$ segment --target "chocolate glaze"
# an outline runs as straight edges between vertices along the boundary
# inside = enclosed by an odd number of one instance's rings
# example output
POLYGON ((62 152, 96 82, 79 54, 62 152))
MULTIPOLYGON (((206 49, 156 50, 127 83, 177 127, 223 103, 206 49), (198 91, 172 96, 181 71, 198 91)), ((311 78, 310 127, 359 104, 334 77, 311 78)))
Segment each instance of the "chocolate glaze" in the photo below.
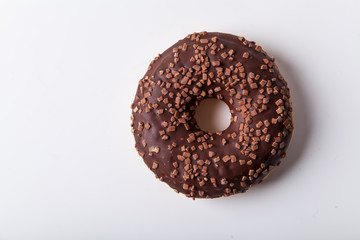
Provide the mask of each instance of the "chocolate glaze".
POLYGON ((261 182, 273 167, 278 165, 284 156, 292 135, 293 128, 291 103, 286 81, 282 77, 273 59, 255 43, 230 34, 201 32, 189 35, 172 46, 153 61, 144 77, 140 80, 135 99, 132 105, 132 131, 135 137, 135 146, 147 165, 161 181, 165 182, 176 191, 193 198, 215 198, 245 191, 254 184, 261 182), (223 132, 209 133, 200 130, 194 118, 196 106, 205 98, 218 98, 227 103, 232 114, 231 125, 223 132), (169 127, 166 123, 173 123, 175 130, 169 127), (264 124, 267 119, 269 124, 264 124), (216 66, 218 60, 220 65, 216 66))

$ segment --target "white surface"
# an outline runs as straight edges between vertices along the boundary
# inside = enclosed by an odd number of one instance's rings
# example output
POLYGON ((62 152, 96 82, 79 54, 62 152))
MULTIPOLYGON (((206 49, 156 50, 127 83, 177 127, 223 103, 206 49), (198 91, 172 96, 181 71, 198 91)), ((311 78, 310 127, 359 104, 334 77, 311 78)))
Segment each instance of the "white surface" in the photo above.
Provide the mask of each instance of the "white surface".
POLYGON ((218 131, 223 131, 228 128, 231 122, 231 114, 229 106, 223 101, 215 98, 208 98, 201 101, 195 110, 194 118, 195 118, 197 124, 201 130, 214 133, 218 131))
POLYGON ((254 239, 360 239, 359 136, 359 96, 360 10, 359 1, 196 1, 156 2, 85 1, 0 1, 0 240, 26 239, 254 239), (273 56, 290 86, 295 114, 295 134, 286 159, 280 167, 274 170, 267 181, 243 194, 212 200, 192 200, 179 195, 155 178, 134 150, 134 141, 130 131, 130 107, 138 82, 155 56, 188 33, 202 30, 227 32, 244 36, 257 42, 273 56))

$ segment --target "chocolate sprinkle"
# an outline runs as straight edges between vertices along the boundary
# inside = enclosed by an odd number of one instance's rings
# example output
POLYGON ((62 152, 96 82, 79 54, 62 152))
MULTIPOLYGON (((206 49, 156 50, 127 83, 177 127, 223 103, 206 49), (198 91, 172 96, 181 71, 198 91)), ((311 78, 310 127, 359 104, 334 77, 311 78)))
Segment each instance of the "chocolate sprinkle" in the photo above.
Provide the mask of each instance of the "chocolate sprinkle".
POLYGON ((188 35, 185 39, 179 41, 152 61, 145 76, 140 80, 137 92, 132 107, 132 130, 136 142, 135 147, 147 165, 161 181, 165 182, 176 191, 192 198, 214 198, 244 192, 256 183, 260 183, 274 166, 278 166, 285 153, 293 132, 292 110, 288 86, 271 57, 254 42, 230 34, 201 32, 188 35), (232 116, 230 126, 222 132, 210 133, 201 130, 194 119, 195 110, 201 101, 207 98, 218 98, 229 105, 232 116))

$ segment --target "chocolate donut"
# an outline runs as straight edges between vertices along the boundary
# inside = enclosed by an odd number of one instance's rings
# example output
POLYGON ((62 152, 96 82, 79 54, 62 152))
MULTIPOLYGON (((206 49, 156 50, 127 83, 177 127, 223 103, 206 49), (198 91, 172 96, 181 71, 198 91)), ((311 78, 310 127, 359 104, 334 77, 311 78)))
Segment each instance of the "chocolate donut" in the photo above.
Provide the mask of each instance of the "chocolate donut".
POLYGON ((284 157, 293 132, 292 108, 287 84, 271 57, 256 43, 230 34, 201 32, 189 35, 172 46, 151 62, 145 75, 140 81, 132 107, 132 129, 135 139, 135 147, 147 166, 154 172, 156 177, 165 182, 176 191, 192 198, 214 198, 244 192, 255 184, 261 182, 271 169, 278 165, 284 157), (207 98, 216 98, 225 102, 229 107, 232 115, 230 125, 225 131, 213 133, 202 131, 194 118, 195 109, 202 100, 207 98))

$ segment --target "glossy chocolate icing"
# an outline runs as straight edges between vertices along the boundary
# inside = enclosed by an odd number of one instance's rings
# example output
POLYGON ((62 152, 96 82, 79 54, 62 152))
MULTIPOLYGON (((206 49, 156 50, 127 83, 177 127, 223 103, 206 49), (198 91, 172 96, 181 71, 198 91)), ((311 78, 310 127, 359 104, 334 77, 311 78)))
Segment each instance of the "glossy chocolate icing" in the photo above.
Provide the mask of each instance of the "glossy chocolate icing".
POLYGON ((132 128, 135 138, 135 146, 147 165, 161 181, 165 182, 175 190, 193 198, 215 198, 245 191, 254 184, 261 182, 273 167, 278 165, 284 156, 293 132, 292 111, 288 87, 272 58, 255 43, 230 34, 201 32, 189 35, 172 46, 153 61, 144 77, 140 80, 132 108, 132 128), (226 130, 216 133, 208 133, 200 130, 194 118, 196 106, 205 98, 218 98, 227 103, 232 114, 232 122, 226 130))

